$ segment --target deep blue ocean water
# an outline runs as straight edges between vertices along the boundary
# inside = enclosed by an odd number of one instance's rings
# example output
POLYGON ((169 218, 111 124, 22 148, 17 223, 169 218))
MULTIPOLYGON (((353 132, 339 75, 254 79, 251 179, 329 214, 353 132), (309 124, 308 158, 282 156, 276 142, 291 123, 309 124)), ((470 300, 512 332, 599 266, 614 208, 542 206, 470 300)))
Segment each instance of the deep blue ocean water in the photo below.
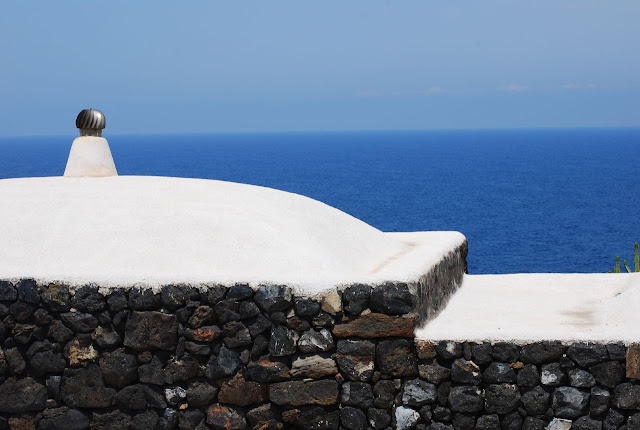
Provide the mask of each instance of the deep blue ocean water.
MULTIPOLYGON (((595 129, 349 132, 183 135, 109 135, 107 128, 105 136, 109 141, 119 173, 126 175, 152 175, 209 178, 268 186, 309 196, 345 211, 384 231, 459 230, 469 238, 469 273, 570 272, 605 272, 613 266, 616 254, 632 260, 634 241, 640 241, 640 129, 595 129)), ((0 178, 62 175, 73 136, 5 138, 0 139, 0 178)))

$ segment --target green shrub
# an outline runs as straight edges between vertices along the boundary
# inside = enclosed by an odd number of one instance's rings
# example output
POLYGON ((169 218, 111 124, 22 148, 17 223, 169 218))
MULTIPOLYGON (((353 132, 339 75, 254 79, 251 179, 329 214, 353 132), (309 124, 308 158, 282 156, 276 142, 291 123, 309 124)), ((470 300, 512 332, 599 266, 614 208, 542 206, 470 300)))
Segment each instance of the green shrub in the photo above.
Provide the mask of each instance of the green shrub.
MULTIPOLYGON (((634 245, 634 272, 640 272, 640 260, 639 256, 638 241, 634 245)), ((608 273, 621 273, 620 258, 619 256, 616 256, 616 264, 613 270, 609 270, 608 273)), ((623 260, 624 267, 628 273, 632 273, 631 268, 627 265, 627 260, 623 260)))

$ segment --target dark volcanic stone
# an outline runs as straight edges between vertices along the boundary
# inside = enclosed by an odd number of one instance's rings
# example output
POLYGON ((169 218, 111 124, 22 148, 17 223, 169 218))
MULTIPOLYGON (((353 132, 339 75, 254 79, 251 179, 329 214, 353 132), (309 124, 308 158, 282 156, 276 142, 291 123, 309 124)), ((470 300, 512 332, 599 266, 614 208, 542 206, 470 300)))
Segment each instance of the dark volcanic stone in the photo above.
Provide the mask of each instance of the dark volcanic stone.
POLYGON ((460 358, 455 360, 452 364, 451 369, 451 378, 453 382, 465 384, 480 384, 482 381, 482 376, 479 367, 471 361, 460 358))
POLYGON ((126 322, 124 345, 138 351, 161 349, 169 351, 173 350, 177 346, 178 336, 177 337, 178 324, 175 315, 173 315, 157 312, 133 312, 126 322))
POLYGON ((304 353, 310 353, 325 352, 333 349, 335 345, 330 332, 326 329, 322 329, 319 331, 312 329, 302 334, 298 341, 298 349, 304 353))
POLYGON ((501 430, 520 430, 522 426, 523 422, 518 412, 512 412, 502 417, 501 422, 501 430))
POLYGON ((130 409, 138 410, 150 408, 166 408, 167 406, 164 396, 150 386, 143 384, 135 384, 124 388, 118 392, 117 397, 118 402, 130 409))
POLYGON ((282 423, 278 421, 272 405, 269 403, 252 409, 247 413, 246 418, 248 420, 249 424, 252 429, 267 430, 282 430, 284 427, 282 423))
POLYGON ((435 347, 437 352, 440 357, 447 360, 453 360, 462 357, 463 349, 461 343, 449 341, 439 341, 435 347))
POLYGON ((194 406, 197 407, 207 405, 213 402, 218 392, 218 388, 209 384, 209 383, 201 381, 197 381, 190 384, 187 390, 187 400, 190 406, 194 406))
POLYGON ((215 312, 219 320, 222 324, 226 323, 230 321, 236 321, 240 319, 239 308, 239 304, 236 300, 225 299, 215 304, 214 307, 215 312))
POLYGON ((411 341, 404 339, 396 340, 384 340, 379 342, 376 349, 376 359, 377 367, 383 374, 396 377, 407 376, 414 376, 418 374, 417 367, 417 358, 411 341))
MULTIPOLYGON (((627 429, 630 430, 640 430, 640 412, 630 414, 627 420, 627 429)), ((599 429, 593 429, 596 430, 601 430, 599 429)), ((590 430, 592 429, 587 429, 590 430)))
POLYGON ((398 387, 394 381, 390 380, 381 380, 376 382, 374 386, 374 403, 375 407, 380 408, 390 408, 393 406, 397 390, 398 387))
POLYGON ((65 369, 62 381, 61 396, 65 404, 70 407, 89 408, 103 408, 111 405, 116 394, 115 390, 104 386, 100 369, 97 365, 90 364, 86 368, 70 369, 65 369))
POLYGON ((264 285, 260 286, 254 297, 254 300, 263 311, 268 312, 283 311, 292 306, 292 296, 290 288, 284 286, 274 285, 264 285))
POLYGON ((512 368, 508 364, 500 362, 493 362, 485 369, 482 375, 484 382, 492 384, 503 383, 516 383, 516 375, 512 368))
POLYGON ((122 339, 117 331, 116 331, 111 328, 106 328, 99 325, 94 331, 91 336, 98 346, 102 348, 108 348, 119 345, 122 341, 122 339))
POLYGON ((526 345, 522 347, 520 357, 521 361, 525 363, 541 364, 559 360, 565 352, 566 348, 561 342, 555 341, 544 341, 526 345))
POLYGON ((115 411, 101 414, 94 412, 92 416, 91 425, 91 430, 117 430, 130 429, 131 423, 131 418, 127 415, 117 410, 115 411))
POLYGON ((245 284, 237 284, 232 286, 227 293, 226 298, 239 301, 248 299, 253 296, 253 291, 249 285, 245 284))
POLYGON ((333 380, 319 380, 310 382, 298 381, 290 381, 271 384, 269 388, 269 397, 272 402, 279 405, 293 406, 312 405, 322 405, 326 406, 336 404, 338 400, 339 387, 337 381, 333 380))
POLYGON ((45 409, 47 398, 47 391, 46 387, 30 377, 26 377, 18 380, 9 379, 0 385, 0 412, 12 414, 22 413, 32 411, 40 411, 45 409))
POLYGON ((59 407, 61 408, 47 409, 43 412, 42 420, 38 423, 38 430, 81 430, 89 428, 90 420, 85 414, 75 409, 70 409, 67 407, 59 407))
POLYGON ((201 375, 202 370, 197 360, 189 355, 186 355, 178 360, 170 360, 164 370, 166 379, 166 383, 170 384, 195 378, 201 375))
POLYGON ((448 379, 451 373, 450 369, 444 367, 435 363, 433 364, 419 364, 418 368, 419 374, 421 378, 433 383, 437 384, 448 379))
POLYGON ((517 384, 521 387, 533 387, 539 384, 540 380, 540 376, 538 370, 536 366, 532 364, 528 364, 518 371, 517 376, 517 384))
POLYGON ((247 425, 246 421, 236 410, 219 404, 216 404, 209 407, 206 411, 206 422, 215 430, 244 430, 247 425))
POLYGON ((619 360, 617 361, 625 360, 626 356, 626 346, 622 343, 614 343, 610 344, 607 344, 606 347, 610 360, 619 360))
POLYGON ((225 324, 223 332, 225 345, 229 348, 235 348, 251 344, 252 342, 250 333, 248 329, 241 323, 237 321, 225 324), (233 327, 228 330, 228 328, 231 324, 233 327))
POLYGON ((165 375, 164 375, 162 362, 160 360, 157 356, 153 356, 153 357, 149 363, 139 366, 137 369, 140 382, 146 383, 150 383, 156 385, 164 385, 165 381, 165 375))
MULTIPOLYGON (((37 308, 39 309, 36 309, 33 315, 37 325, 42 326, 47 326, 51 324, 53 320, 53 318, 46 310, 42 308, 37 308)), ((0 338, 2 337, 0 334, 0 338)))
POLYGON ((475 415, 473 414, 460 413, 456 413, 453 417, 452 423, 455 430, 473 430, 476 422, 475 415))
POLYGON ((607 390, 600 387, 594 387, 591 389, 590 406, 590 416, 595 417, 602 415, 607 412, 611 401, 611 393, 607 390))
POLYGON ((208 287, 206 293, 203 293, 202 296, 204 302, 210 305, 214 305, 224 299, 225 296, 228 290, 228 288, 222 285, 214 285, 208 287))
MULTIPOLYGON (((449 422, 451 419, 451 412, 449 409, 439 405, 433 409, 433 419, 436 421, 442 421, 449 422)), ((440 424, 442 423, 437 423, 440 424)))
POLYGON ((614 388, 613 406, 621 409, 640 410, 640 385, 634 385, 628 382, 625 382, 614 388))
POLYGON ((46 381, 46 385, 48 394, 50 398, 54 399, 56 402, 60 402, 60 396, 61 384, 62 376, 49 376, 46 381))
POLYGON ((138 311, 144 311, 155 310, 159 308, 161 304, 161 298, 159 294, 154 294, 153 290, 146 288, 148 289, 133 288, 129 293, 129 297, 128 304, 131 309, 138 311))
POLYGON ((301 316, 313 316, 319 313, 320 309, 320 304, 317 302, 309 298, 302 298, 296 297, 294 301, 294 308, 296 315, 301 316))
POLYGON ((405 314, 414 310, 414 298, 410 291, 408 284, 387 283, 376 287, 372 291, 369 305, 373 311, 388 314, 405 314))
POLYGON ((371 294, 371 287, 367 285, 359 284, 348 286, 343 292, 342 298, 344 310, 348 315, 355 316, 359 315, 368 307, 371 294))
POLYGON ((104 310, 106 307, 106 300, 104 296, 98 292, 98 286, 84 286, 77 290, 71 300, 72 306, 82 312, 96 312, 104 310))
POLYGON ((552 401, 552 406, 554 410, 555 416, 561 418, 574 419, 579 417, 585 413, 587 409, 589 401, 589 394, 572 387, 559 387, 554 390, 552 401))
POLYGON ((483 398, 482 391, 476 386, 466 386, 462 385, 452 387, 449 393, 448 401, 452 411, 469 413, 482 411, 483 406, 483 398))
POLYGON ((543 430, 546 428, 546 424, 545 420, 529 416, 525 418, 523 423, 522 430, 543 430))
POLYGON ((38 293, 38 288, 35 280, 31 279, 23 279, 18 282, 16 287, 18 295, 18 299, 24 302, 33 304, 37 305, 40 303, 41 299, 38 293))
POLYGON ((160 298, 163 307, 171 311, 175 311, 184 305, 186 301, 186 297, 184 289, 182 287, 174 285, 169 285, 163 287, 161 291, 160 298))
POLYGON ((73 331, 77 333, 91 333, 98 325, 98 319, 92 315, 87 313, 71 312, 61 314, 60 316, 65 325, 73 331))
POLYGON ((270 354, 274 356, 286 356, 294 354, 296 350, 296 344, 298 337, 295 331, 289 329, 283 326, 278 326, 272 329, 269 347, 270 354))
POLYGON ((624 415, 620 412, 614 409, 610 409, 604 421, 603 422, 603 426, 605 430, 615 430, 619 428, 623 424, 625 419, 624 415))
POLYGON ((608 360, 608 353, 605 345, 601 344, 574 343, 566 351, 567 356, 583 368, 587 368, 594 365, 602 362, 608 360))
POLYGON ((241 365, 240 357, 238 353, 232 350, 227 349, 225 346, 221 346, 218 356, 212 356, 209 360, 205 372, 206 377, 210 379, 219 379, 228 376, 232 376, 241 365))
POLYGON ((254 338, 260 334, 272 328, 272 324, 269 319, 260 314, 257 317, 254 323, 249 326, 250 335, 254 338))
POLYGON ((533 415, 543 415, 549 407, 550 396, 551 395, 542 388, 542 387, 538 386, 527 392, 522 395, 521 401, 524 407, 528 414, 533 415))
POLYGON ((7 281, 0 281, 0 301, 13 301, 17 299, 17 291, 11 283, 7 281))
POLYGON ((30 304, 20 301, 15 301, 9 308, 10 314, 14 317, 16 321, 20 322, 28 320, 32 316, 36 309, 35 305, 30 304))
POLYGON ((482 344, 476 344, 471 346, 471 352, 472 360, 479 365, 483 365, 489 363, 493 360, 492 355, 492 346, 486 342, 482 344))
POLYGON ((341 372, 350 380, 359 381, 368 381, 374 373, 375 349, 375 343, 364 340, 339 340, 337 343, 337 349, 336 360, 341 372))
POLYGON ((568 371, 569 381, 571 386, 579 388, 589 388, 595 386, 596 382, 594 377, 588 372, 584 370, 580 369, 571 369, 568 371))
POLYGON ((155 430, 159 419, 157 412, 152 410, 148 410, 141 413, 136 414, 133 419, 131 426, 132 430, 155 430))
POLYGON ((592 419, 587 416, 584 416, 579 418, 573 422, 571 428, 575 430, 602 430, 602 422, 592 419))
POLYGON ((258 360, 249 364, 247 369, 251 379, 258 382, 278 382, 290 379, 290 371, 287 365, 283 362, 271 360, 269 356, 263 356, 258 360))
POLYGON ((387 428, 391 422, 391 417, 389 413, 384 409, 369 408, 367 411, 367 415, 369 423, 373 428, 377 430, 381 430, 387 428))
POLYGON ((49 374, 55 374, 62 373, 66 365, 66 361, 62 354, 48 350, 34 354, 29 363, 32 371, 33 375, 38 376, 49 374))
POLYGON ((505 414, 514 410, 518 405, 521 397, 517 386, 513 384, 493 384, 487 386, 485 390, 485 408, 487 412, 492 413, 505 414))
POLYGON ((112 291, 107 298, 107 304, 111 312, 115 313, 119 312, 123 310, 127 307, 127 299, 126 295, 124 291, 119 289, 117 289, 112 291))
POLYGON ((558 386, 563 385, 566 381, 566 377, 564 372, 559 363, 550 363, 542 366, 541 371, 541 381, 542 385, 549 386, 558 386))
POLYGON ((489 415, 482 415, 476 420, 475 430, 500 430, 500 423, 499 416, 495 414, 489 415))
POLYGON ((493 345, 492 356, 495 360, 501 362, 510 363, 518 361, 519 355, 519 347, 515 344, 504 342, 499 342, 493 345))
POLYGON ((198 328, 205 324, 210 323, 215 321, 216 315, 214 311, 211 307, 202 305, 196 308, 191 316, 188 321, 189 325, 194 328, 198 328))
POLYGON ((42 302, 50 309, 55 312, 67 312, 71 307, 71 296, 69 293, 69 286, 58 284, 50 284, 45 287, 42 293, 42 302))
POLYGON ((128 354, 127 355, 122 348, 115 351, 103 353, 99 359, 99 363, 103 379, 107 384, 119 387, 123 387, 136 381, 138 375, 137 368, 137 361, 135 356, 128 354))
POLYGON ((352 407, 346 406, 348 407, 343 407, 340 411, 340 421, 343 427, 348 430, 366 430, 367 426, 367 419, 365 414, 362 410, 352 407))
POLYGON ((625 374, 623 367, 616 361, 607 361, 593 366, 589 368, 589 372, 593 375, 598 383, 605 386, 605 387, 612 388, 616 387, 622 380, 625 374))
POLYGON ((241 319, 247 319, 255 317, 259 315, 260 311, 257 305, 252 301, 245 301, 240 303, 239 308, 239 314, 241 319))
POLYGON ((362 382, 357 382, 353 381, 351 382, 347 382, 342 385, 341 398, 341 404, 356 407, 365 408, 373 406, 373 390, 370 384, 362 382))
POLYGON ((218 402, 225 404, 229 404, 241 406, 263 403, 264 399, 264 395, 261 384, 256 382, 246 381, 242 375, 238 373, 231 379, 221 384, 220 390, 218 396, 218 402))
POLYGON ((338 410, 327 412, 324 408, 316 407, 309 407, 303 408, 296 415, 296 417, 293 423, 293 426, 307 430, 335 430, 339 428, 340 413, 338 410))

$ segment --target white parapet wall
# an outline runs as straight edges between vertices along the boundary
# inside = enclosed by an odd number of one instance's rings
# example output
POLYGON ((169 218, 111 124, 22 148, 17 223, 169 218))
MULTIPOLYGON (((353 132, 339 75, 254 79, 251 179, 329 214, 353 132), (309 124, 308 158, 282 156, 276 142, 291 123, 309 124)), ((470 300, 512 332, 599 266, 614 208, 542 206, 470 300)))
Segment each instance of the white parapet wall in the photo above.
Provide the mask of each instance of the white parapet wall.
POLYGON ((436 317, 417 330, 416 335, 417 339, 428 341, 508 342, 523 344, 544 340, 553 340, 567 342, 583 341, 604 343, 611 342, 623 342, 628 344, 640 341, 640 273, 625 274, 521 274, 499 275, 466 275, 462 285, 436 317))

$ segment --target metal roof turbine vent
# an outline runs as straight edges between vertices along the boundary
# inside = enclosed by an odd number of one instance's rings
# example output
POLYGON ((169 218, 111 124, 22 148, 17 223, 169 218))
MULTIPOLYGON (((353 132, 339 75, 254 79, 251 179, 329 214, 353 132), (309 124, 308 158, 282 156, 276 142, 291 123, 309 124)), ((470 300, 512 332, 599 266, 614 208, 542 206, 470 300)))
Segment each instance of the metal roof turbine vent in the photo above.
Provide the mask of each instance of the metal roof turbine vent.
POLYGON ((106 118, 102 111, 91 109, 83 109, 78 115, 76 119, 76 126, 80 131, 80 136, 96 136, 101 137, 102 131, 106 126, 106 118))
POLYGON ((106 120, 105 116, 101 111, 93 109, 84 109, 78 115, 76 119, 76 126, 80 131, 80 136, 75 139, 71 148, 64 173, 64 177, 98 177, 117 176, 117 171, 107 140, 102 137, 102 131, 106 126, 106 120))

